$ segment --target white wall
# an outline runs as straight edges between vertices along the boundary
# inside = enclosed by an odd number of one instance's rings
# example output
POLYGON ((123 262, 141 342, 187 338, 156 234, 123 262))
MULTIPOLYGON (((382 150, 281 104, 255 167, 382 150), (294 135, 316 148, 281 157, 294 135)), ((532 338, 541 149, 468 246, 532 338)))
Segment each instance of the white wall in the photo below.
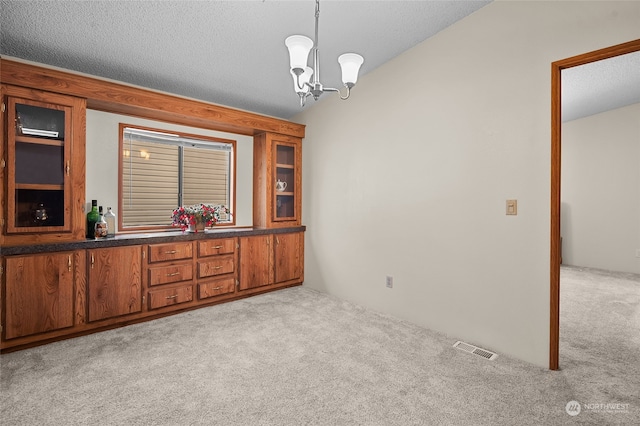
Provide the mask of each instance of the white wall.
POLYGON ((549 355, 550 139, 550 82, 551 62, 640 37, 640 2, 495 2, 485 7, 362 78, 345 103, 330 94, 294 118, 307 126, 303 149, 303 222, 307 227, 305 257, 305 285, 445 333, 464 340, 547 367, 549 355), (505 216, 505 199, 518 199, 518 216, 505 216), (385 275, 394 276, 394 289, 385 288, 385 275))
MULTIPOLYGON (((155 128, 229 139, 237 141, 236 148, 237 152, 236 165, 236 226, 252 226, 253 150, 253 137, 171 124, 134 117, 108 113, 94 110, 87 110, 86 155, 86 196, 85 209, 90 209, 91 200, 95 199, 106 209, 110 205, 118 215, 118 159, 119 123, 133 124, 155 128)), ((172 212, 167 212, 168 219, 172 212)))
POLYGON ((636 257, 636 250, 640 250, 640 103, 630 106, 568 122, 562 124, 562 208, 563 264, 591 267, 623 272, 640 273, 640 257, 636 257))

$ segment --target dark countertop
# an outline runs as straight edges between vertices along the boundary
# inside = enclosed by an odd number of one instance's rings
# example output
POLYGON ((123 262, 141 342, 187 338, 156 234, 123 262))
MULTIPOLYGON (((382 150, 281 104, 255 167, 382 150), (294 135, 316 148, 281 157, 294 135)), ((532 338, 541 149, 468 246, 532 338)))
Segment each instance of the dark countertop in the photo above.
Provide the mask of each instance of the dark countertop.
POLYGON ((306 231, 306 226, 293 226, 295 227, 277 228, 232 228, 228 227, 215 229, 208 229, 203 232, 193 233, 178 231, 172 231, 141 233, 121 234, 112 238, 96 239, 90 239, 78 241, 32 245, 0 247, 0 255, 4 256, 11 255, 42 253, 101 248, 148 244, 166 243, 221 238, 276 234, 296 232, 302 232, 306 231))

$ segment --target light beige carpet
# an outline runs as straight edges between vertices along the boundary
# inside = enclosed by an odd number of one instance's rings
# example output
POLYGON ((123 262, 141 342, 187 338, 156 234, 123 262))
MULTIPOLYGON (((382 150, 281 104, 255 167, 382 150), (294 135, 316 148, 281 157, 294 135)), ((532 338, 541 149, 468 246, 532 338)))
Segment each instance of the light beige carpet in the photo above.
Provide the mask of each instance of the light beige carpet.
POLYGON ((563 293, 571 287, 573 277, 581 278, 582 271, 572 269, 563 286, 562 334, 575 336, 561 345, 561 371, 553 372, 502 355, 493 362, 452 348, 454 339, 302 287, 289 289, 114 330, 1 356, 0 422, 3 426, 20 425, 485 425, 640 424, 640 371, 638 335, 639 281, 623 279, 593 278, 589 288, 576 288, 577 295, 598 294, 592 308, 582 311, 587 302, 563 293), (605 341, 592 345, 587 338, 605 317, 613 321, 604 326, 605 341), (586 404, 627 404, 627 409, 607 412, 586 404), (570 417, 565 408, 571 399, 581 403, 581 413, 570 417), (618 335, 610 331, 623 323, 630 329, 618 335))

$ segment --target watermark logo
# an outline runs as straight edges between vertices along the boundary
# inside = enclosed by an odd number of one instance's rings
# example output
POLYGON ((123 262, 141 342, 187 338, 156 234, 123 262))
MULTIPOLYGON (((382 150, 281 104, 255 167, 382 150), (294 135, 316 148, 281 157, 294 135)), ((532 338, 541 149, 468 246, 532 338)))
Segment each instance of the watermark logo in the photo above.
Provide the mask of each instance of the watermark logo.
POLYGON ((566 412, 571 416, 577 416, 581 411, 581 406, 579 402, 572 400, 567 403, 565 407, 566 412))
POLYGON ((583 411, 606 413, 629 413, 629 403, 585 403, 581 404, 573 399, 566 404, 565 409, 568 415, 572 416, 576 416, 583 411))

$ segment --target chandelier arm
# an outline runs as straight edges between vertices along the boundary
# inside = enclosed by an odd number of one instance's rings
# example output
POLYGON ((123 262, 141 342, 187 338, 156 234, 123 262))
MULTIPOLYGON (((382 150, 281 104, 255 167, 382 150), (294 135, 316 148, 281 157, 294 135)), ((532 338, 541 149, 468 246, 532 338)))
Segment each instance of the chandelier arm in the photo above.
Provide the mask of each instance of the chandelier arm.
POLYGON ((323 88, 323 92, 337 92, 341 100, 346 100, 349 98, 350 94, 350 87, 347 85, 345 85, 346 90, 346 94, 344 97, 342 94, 341 89, 326 87, 323 88))
POLYGON ((349 98, 350 94, 350 89, 349 85, 345 85, 346 89, 346 96, 342 96, 342 94, 339 90, 338 92, 341 100, 347 100, 349 98))
POLYGON ((299 90, 304 90, 304 83, 302 87, 300 84, 300 75, 296 75, 296 85, 299 90))
POLYGON ((296 75, 296 85, 298 89, 302 91, 306 89, 304 88, 313 88, 313 86, 308 82, 304 82, 301 86, 300 81, 300 75, 296 75))

